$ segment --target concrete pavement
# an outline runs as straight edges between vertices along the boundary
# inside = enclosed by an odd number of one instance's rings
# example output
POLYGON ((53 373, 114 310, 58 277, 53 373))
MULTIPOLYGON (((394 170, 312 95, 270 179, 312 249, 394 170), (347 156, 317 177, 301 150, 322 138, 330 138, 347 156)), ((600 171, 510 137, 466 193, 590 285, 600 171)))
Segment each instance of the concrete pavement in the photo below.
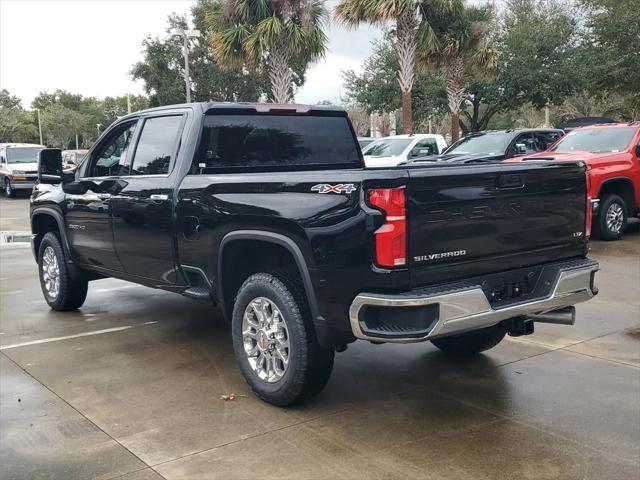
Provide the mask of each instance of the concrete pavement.
POLYGON ((245 384, 233 358, 228 329, 216 308, 178 296, 110 279, 93 282, 82 310, 64 314, 50 311, 41 296, 35 264, 28 248, 10 244, 0 248, 0 478, 13 478, 232 479, 264 478, 295 479, 353 478, 524 479, 634 479, 640 477, 640 233, 637 228, 618 243, 593 242, 593 256, 601 262, 598 284, 601 293, 592 302, 579 306, 576 326, 537 325, 534 336, 506 340, 488 353, 471 359, 454 359, 440 353, 430 344, 376 346, 359 341, 337 356, 334 373, 326 390, 311 402, 293 409, 278 409, 256 399, 245 384), (237 400, 225 402, 219 396, 234 392, 237 400))

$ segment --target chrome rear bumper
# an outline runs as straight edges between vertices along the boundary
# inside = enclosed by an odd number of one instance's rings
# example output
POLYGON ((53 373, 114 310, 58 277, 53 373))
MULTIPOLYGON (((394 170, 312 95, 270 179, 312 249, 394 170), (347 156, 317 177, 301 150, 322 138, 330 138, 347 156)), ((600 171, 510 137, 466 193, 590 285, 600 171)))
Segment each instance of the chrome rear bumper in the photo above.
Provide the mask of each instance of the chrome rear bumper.
POLYGON ((488 327, 511 318, 543 313, 571 306, 591 299, 598 292, 593 286, 593 275, 600 268, 596 262, 588 259, 559 269, 555 285, 547 296, 526 302, 512 304, 498 308, 493 308, 480 285, 472 286, 454 290, 445 286, 439 291, 426 295, 412 293, 397 295, 362 293, 356 296, 350 307, 349 314, 352 331, 356 338, 379 342, 407 343, 425 341, 433 338, 451 335, 488 327), (399 308, 398 313, 405 307, 407 316, 416 314, 416 307, 424 307, 432 305, 437 312, 437 316, 424 334, 417 336, 402 336, 402 329, 389 335, 370 334, 360 315, 369 307, 399 308))

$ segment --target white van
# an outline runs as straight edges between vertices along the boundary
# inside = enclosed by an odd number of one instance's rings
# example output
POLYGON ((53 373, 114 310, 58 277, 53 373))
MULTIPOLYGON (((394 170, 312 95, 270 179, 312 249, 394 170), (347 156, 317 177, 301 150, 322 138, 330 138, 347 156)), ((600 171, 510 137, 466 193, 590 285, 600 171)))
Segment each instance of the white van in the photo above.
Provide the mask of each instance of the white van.
POLYGON ((45 146, 37 144, 13 143, 0 143, 0 180, 5 193, 9 197, 14 197, 17 190, 32 189, 37 179, 38 158, 38 154, 45 146))

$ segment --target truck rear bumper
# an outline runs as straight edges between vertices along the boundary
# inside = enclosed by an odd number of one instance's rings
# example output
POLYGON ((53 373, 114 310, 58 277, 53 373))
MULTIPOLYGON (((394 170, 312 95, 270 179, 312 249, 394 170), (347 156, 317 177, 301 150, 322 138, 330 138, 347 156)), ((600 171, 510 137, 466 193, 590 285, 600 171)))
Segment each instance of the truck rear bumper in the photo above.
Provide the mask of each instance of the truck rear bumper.
MULTIPOLYGON (((544 313, 574 305, 591 299, 598 292, 594 285, 594 276, 599 267, 597 263, 589 258, 546 265, 542 268, 535 287, 530 295, 507 301, 490 301, 486 293, 488 281, 482 278, 411 291, 406 293, 392 295, 386 294, 362 293, 356 296, 350 307, 349 313, 352 332, 358 338, 378 342, 410 343, 423 341, 488 327, 507 319, 544 313)), ((502 277, 491 276, 490 281, 505 281, 502 277)), ((504 274, 514 278, 510 271, 504 274)))

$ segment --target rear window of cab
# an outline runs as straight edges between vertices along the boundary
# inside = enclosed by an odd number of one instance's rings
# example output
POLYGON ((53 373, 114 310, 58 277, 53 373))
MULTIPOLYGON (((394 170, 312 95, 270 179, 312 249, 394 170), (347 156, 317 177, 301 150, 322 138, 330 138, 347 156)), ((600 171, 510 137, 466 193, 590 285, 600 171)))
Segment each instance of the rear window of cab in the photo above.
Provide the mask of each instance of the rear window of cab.
POLYGON ((201 174, 214 172, 221 169, 226 171, 263 170, 276 170, 283 167, 294 169, 347 167, 358 168, 362 166, 360 151, 347 118, 343 116, 237 114, 235 115, 206 115, 200 144, 191 169, 190 174, 201 174))

